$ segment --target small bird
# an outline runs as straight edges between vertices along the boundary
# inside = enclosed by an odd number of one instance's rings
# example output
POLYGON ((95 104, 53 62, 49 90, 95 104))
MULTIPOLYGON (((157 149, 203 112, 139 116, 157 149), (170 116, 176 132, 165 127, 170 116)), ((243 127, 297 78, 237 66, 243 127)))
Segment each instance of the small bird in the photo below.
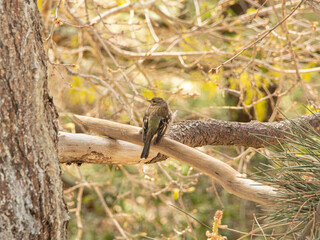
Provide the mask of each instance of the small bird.
POLYGON ((156 144, 160 141, 163 136, 168 129, 169 124, 172 119, 172 115, 168 106, 165 100, 160 97, 155 97, 150 100, 149 99, 150 105, 146 111, 145 115, 143 119, 143 137, 144 147, 140 157, 141 159, 148 158, 151 143, 155 135, 157 135, 155 138, 153 143, 156 144))

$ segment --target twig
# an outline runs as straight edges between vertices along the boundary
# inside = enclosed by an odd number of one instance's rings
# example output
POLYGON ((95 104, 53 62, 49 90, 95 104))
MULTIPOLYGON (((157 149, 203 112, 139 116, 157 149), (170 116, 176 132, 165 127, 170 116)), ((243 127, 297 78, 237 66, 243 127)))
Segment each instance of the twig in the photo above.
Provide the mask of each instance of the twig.
POLYGON ((56 22, 58 19, 58 10, 60 6, 62 0, 59 0, 59 1, 56 7, 55 12, 55 18, 52 24, 50 32, 48 36, 44 41, 45 42, 49 40, 49 38, 50 40, 53 34, 56 22))
MULTIPOLYGON (((76 240, 81 240, 83 232, 83 226, 81 218, 81 214, 82 198, 83 194, 84 186, 80 186, 77 197, 76 217, 78 231, 77 233, 76 240)), ((81 173, 80 168, 78 168, 79 173, 82 181, 85 181, 83 175, 81 173)))
POLYGON ((141 3, 132 3, 128 2, 119 6, 111 8, 110 10, 106 11, 99 16, 98 16, 91 20, 90 24, 96 24, 103 20, 105 18, 113 14, 127 10, 137 9, 144 8, 150 8, 155 2, 155 0, 152 0, 152 1, 141 3))
POLYGON ((193 0, 194 5, 196 14, 197 24, 199 27, 202 25, 200 10, 199 4, 198 0, 193 0))
POLYGON ((319 223, 320 213, 320 200, 314 213, 313 217, 308 223, 303 230, 301 234, 298 239, 299 240, 305 240, 306 238, 310 233, 312 229, 315 225, 319 223))
POLYGON ((215 73, 222 67, 226 64, 232 61, 240 55, 245 51, 250 48, 254 45, 259 42, 267 36, 275 29, 288 19, 289 17, 293 15, 293 14, 302 4, 305 0, 301 0, 299 4, 284 18, 273 27, 271 29, 264 31, 266 32, 261 33, 259 37, 253 42, 244 48, 232 57, 220 65, 216 68, 213 68, 208 71, 211 73, 215 73))
MULTIPOLYGON (((116 46, 109 42, 106 43, 114 53, 128 58, 149 59, 160 58, 186 56, 186 57, 191 56, 218 56, 216 55, 223 56, 233 56, 233 54, 229 52, 213 50, 211 51, 203 51, 181 52, 153 52, 155 53, 141 52, 141 53, 124 50, 116 46)), ((261 66, 266 68, 272 71, 284 73, 289 74, 296 74, 296 70, 280 69, 273 66, 261 60, 255 59, 254 63, 261 66)), ((300 73, 305 73, 318 72, 320 71, 320 67, 314 67, 316 68, 303 69, 299 69, 300 73)), ((251 58, 244 56, 239 56, 238 54, 240 60, 247 62, 251 60, 251 58)))
POLYGON ((100 189, 96 186, 94 186, 94 190, 95 190, 99 198, 106 213, 110 218, 118 230, 125 239, 129 240, 129 239, 125 232, 118 222, 114 217, 114 216, 106 203, 104 199, 100 189))
POLYGON ((256 218, 255 214, 254 213, 254 219, 258 226, 263 235, 264 239, 267 240, 264 232, 262 227, 260 225, 257 219, 256 218))

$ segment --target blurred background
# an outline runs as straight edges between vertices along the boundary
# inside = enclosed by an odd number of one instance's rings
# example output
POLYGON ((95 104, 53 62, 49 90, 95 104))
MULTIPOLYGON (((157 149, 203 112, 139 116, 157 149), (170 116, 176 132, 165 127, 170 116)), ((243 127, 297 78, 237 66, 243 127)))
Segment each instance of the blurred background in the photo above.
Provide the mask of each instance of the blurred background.
MULTIPOLYGON (((176 121, 212 118, 220 120, 247 122, 254 120, 268 122, 279 121, 286 117, 295 118, 309 113, 305 106, 314 111, 319 108, 320 70, 320 16, 306 3, 295 9, 301 1, 271 0, 158 0, 152 1, 98 0, 38 0, 38 6, 43 18, 43 37, 49 63, 49 88, 59 114, 60 130, 75 133, 88 132, 80 126, 74 125, 73 114, 86 115, 141 127, 144 112, 148 104, 144 99, 159 96, 167 100, 172 110, 177 112, 176 121), (293 11, 292 16, 273 31, 267 32, 293 11), (227 61, 242 50, 246 50, 231 61, 227 61), (260 37, 259 41, 249 46, 260 37)), ((267 239, 258 230, 253 237, 251 230, 263 223, 264 209, 254 203, 229 194, 209 177, 174 159, 169 159, 146 167, 144 175, 139 172, 138 166, 74 165, 62 165, 62 175, 65 187, 65 200, 68 205, 71 219, 69 223, 69 239, 190 239, 206 239, 206 227, 195 220, 191 216, 211 227, 216 210, 223 210, 222 224, 228 225, 228 229, 220 230, 220 234, 231 239, 267 239)), ((199 149, 229 164, 244 175, 249 174, 268 160, 257 152, 268 154, 268 150, 229 146, 206 146, 199 149)), ((266 233, 276 235, 276 230, 271 227, 266 233)))

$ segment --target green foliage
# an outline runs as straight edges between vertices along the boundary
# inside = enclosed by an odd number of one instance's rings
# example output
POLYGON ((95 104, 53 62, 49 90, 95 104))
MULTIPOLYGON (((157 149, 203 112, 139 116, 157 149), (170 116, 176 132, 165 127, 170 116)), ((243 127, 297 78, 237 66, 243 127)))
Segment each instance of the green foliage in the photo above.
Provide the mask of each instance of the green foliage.
MULTIPOLYGON (((320 136, 316 131, 306 124, 290 121, 292 126, 284 139, 278 139, 283 143, 279 146, 274 146, 274 154, 266 156, 272 164, 261 167, 258 173, 252 178, 263 183, 274 187, 278 189, 279 195, 274 205, 269 210, 269 216, 268 221, 271 222, 275 221, 288 224, 288 228, 282 228, 282 234, 276 239, 292 239, 294 235, 300 235, 302 231, 306 226, 316 215, 320 215, 320 161, 320 136)), ((319 234, 318 220, 312 230, 313 237, 319 234)))

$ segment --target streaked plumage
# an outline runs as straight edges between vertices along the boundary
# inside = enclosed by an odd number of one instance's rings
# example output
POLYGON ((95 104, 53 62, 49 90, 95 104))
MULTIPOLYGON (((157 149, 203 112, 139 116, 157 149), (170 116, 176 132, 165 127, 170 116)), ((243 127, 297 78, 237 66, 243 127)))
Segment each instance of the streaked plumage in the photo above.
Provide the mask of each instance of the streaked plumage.
POLYGON ((143 137, 144 147, 142 152, 140 158, 148 158, 151 143, 154 138, 154 144, 157 144, 165 133, 166 132, 172 117, 171 113, 167 104, 161 97, 155 97, 150 100, 149 99, 150 105, 146 111, 145 115, 143 119, 143 137))

